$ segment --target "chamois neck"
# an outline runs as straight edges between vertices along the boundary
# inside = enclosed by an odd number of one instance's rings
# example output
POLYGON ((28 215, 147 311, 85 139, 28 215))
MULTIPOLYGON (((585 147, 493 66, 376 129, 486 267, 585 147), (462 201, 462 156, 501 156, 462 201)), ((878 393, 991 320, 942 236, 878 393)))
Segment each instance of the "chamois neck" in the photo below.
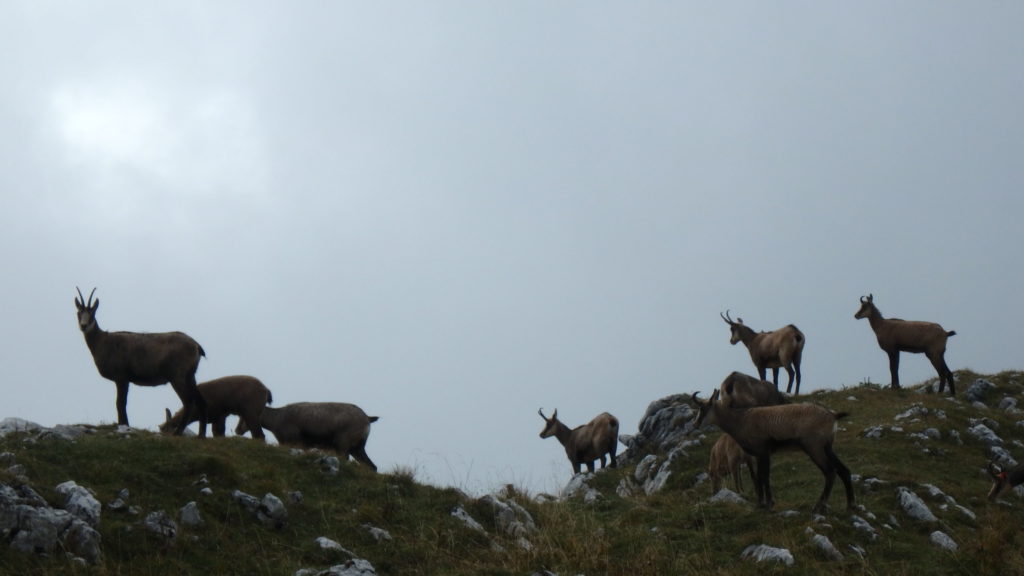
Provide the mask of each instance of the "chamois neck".
POLYGON ((874 328, 878 328, 885 319, 878 308, 872 304, 869 309, 868 314, 868 318, 870 325, 874 328))
POLYGON ((100 328, 97 321, 94 318, 90 326, 82 333, 90 350, 93 350, 107 334, 107 333, 100 328))
POLYGON ((739 335, 740 341, 747 345, 754 339, 757 333, 753 329, 746 325, 740 324, 737 328, 739 335))
POLYGON ((560 421, 556 421, 555 424, 556 427, 555 432, 555 436, 563 446, 570 440, 571 435, 571 431, 565 424, 560 421))
POLYGON ((731 434, 739 425, 740 421, 740 417, 735 410, 723 405, 717 400, 710 409, 714 417, 714 424, 724 431, 731 434))

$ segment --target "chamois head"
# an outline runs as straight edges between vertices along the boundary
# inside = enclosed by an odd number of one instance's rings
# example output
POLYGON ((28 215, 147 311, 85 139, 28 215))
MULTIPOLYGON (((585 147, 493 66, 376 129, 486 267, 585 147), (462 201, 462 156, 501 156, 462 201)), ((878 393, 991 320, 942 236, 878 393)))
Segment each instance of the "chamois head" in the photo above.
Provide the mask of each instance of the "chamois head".
POLYGON ((90 330, 95 323, 95 314, 99 304, 99 299, 93 300, 93 296, 97 288, 92 289, 87 303, 79 288, 75 287, 79 295, 75 300, 79 325, 82 332, 86 332, 90 330))
POLYGON ((543 416, 542 409, 538 409, 538 414, 545 420, 546 424, 540 434, 540 438, 544 439, 556 435, 560 423, 557 418, 557 407, 550 418, 543 416))
POLYGON ((860 298, 861 306, 855 315, 855 319, 861 319, 870 317, 872 309, 876 309, 873 303, 873 295, 869 294, 867 297, 863 296, 860 298))
POLYGON ((711 412, 714 404, 718 399, 720 395, 720 390, 715 388, 709 400, 703 401, 698 398, 699 392, 693 392, 690 399, 697 409, 697 413, 693 420, 694 429, 699 429, 711 412))
POLYGON ((1004 470, 992 460, 988 463, 987 470, 993 481, 993 484, 987 497, 989 501, 994 501, 998 494, 1009 484, 1008 473, 1004 470))
POLYGON ((734 345, 741 341, 740 327, 744 326, 742 318, 738 318, 734 322, 729 315, 728 309, 724 315, 720 313, 720 315, 725 322, 730 326, 731 332, 730 344, 734 345))

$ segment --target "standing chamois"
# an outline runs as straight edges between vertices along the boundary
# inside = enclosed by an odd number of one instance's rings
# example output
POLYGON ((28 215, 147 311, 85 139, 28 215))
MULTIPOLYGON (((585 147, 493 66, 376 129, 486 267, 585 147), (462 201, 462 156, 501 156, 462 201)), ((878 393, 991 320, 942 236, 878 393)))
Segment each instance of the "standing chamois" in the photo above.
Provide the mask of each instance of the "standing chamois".
POLYGON ((600 459, 602 469, 606 464, 606 454, 610 455, 610 464, 613 468, 617 467, 616 453, 617 449, 619 423, 617 418, 606 412, 600 414, 588 423, 577 427, 571 430, 557 418, 557 408, 550 419, 544 416, 540 408, 537 413, 545 420, 546 424, 539 437, 543 439, 555 436, 564 447, 573 468, 574 474, 580 474, 583 463, 587 466, 588 472, 594 472, 594 461, 600 459))
POLYGON ((948 338, 956 334, 956 331, 946 331, 937 323, 917 321, 907 321, 895 318, 885 319, 873 302, 873 294, 860 298, 861 306, 855 315, 855 319, 868 318, 870 325, 876 336, 879 346, 889 357, 892 390, 900 388, 898 371, 900 352, 924 353, 937 371, 940 380, 938 392, 942 393, 948 381, 951 396, 955 396, 954 380, 953 375, 944 358, 948 338))
POLYGON ((733 321, 728 312, 719 315, 730 326, 731 332, 730 343, 734 345, 741 341, 746 346, 761 380, 766 380, 766 369, 771 368, 773 372, 773 383, 778 387, 779 368, 786 368, 789 378, 786 392, 799 395, 801 376, 800 366, 805 339, 804 335, 796 326, 791 324, 774 331, 758 333, 744 324, 742 318, 733 321), (793 390, 794 378, 796 385, 795 393, 793 390))
POLYGON ((112 332, 102 331, 95 319, 100 300, 93 301, 94 288, 87 303, 79 290, 75 301, 79 326, 101 376, 116 383, 117 391, 116 403, 119 425, 129 426, 126 408, 129 385, 156 386, 170 383, 183 404, 184 416, 174 432, 177 436, 182 434, 193 411, 197 411, 200 424, 199 437, 205 437, 207 420, 206 403, 197 389, 195 374, 201 357, 206 356, 203 348, 192 338, 181 332, 154 333, 112 332))
POLYGON ((770 510, 774 504, 770 483, 770 463, 772 453, 783 448, 798 448, 805 452, 825 476, 825 487, 813 509, 814 513, 825 513, 837 472, 843 482, 846 490, 847 510, 853 510, 854 497, 850 470, 842 463, 833 451, 837 420, 845 417, 847 413, 835 413, 816 404, 805 403, 737 409, 731 406, 727 395, 716 389, 708 402, 699 401, 695 392, 691 398, 698 406, 695 428, 705 422, 716 425, 735 439, 744 451, 756 459, 755 487, 760 506, 770 510))
MULTIPOLYGON (((708 470, 714 494, 720 490, 723 477, 732 474, 737 493, 742 491, 742 485, 740 474, 741 465, 745 463, 749 470, 753 483, 757 487, 756 463, 753 457, 745 452, 728 433, 723 432, 710 451, 708 470)), ((759 406, 769 406, 789 403, 788 398, 769 382, 741 373, 734 371, 725 378, 719 387, 720 393, 729 396, 731 408, 749 408, 759 406)), ((700 404, 696 403, 699 410, 700 404)))

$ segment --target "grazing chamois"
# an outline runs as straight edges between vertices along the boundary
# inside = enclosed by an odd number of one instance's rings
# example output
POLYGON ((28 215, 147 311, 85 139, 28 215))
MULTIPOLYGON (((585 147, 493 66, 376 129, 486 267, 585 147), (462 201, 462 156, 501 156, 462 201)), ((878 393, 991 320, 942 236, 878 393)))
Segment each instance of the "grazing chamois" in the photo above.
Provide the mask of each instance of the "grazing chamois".
POLYGON ((719 314, 730 327, 731 335, 730 343, 734 345, 741 341, 746 346, 761 380, 766 380, 766 369, 772 369, 774 385, 778 387, 779 368, 785 368, 789 377, 786 392, 799 395, 801 379, 801 371, 800 367, 805 340, 804 334, 795 325, 791 324, 774 331, 758 333, 744 324, 742 318, 732 321, 728 311, 724 314, 719 314), (794 379, 796 384, 795 392, 793 391, 794 379))
POLYGON ((944 358, 948 338, 955 335, 956 331, 947 331, 937 323, 918 321, 907 321, 896 318, 885 319, 873 302, 873 294, 860 298, 861 306, 855 315, 855 319, 868 318, 870 325, 876 336, 879 346, 888 355, 891 375, 891 389, 900 389, 898 370, 900 352, 924 353, 937 371, 940 380, 938 392, 942 393, 948 381, 951 396, 955 396, 954 377, 944 358))
MULTIPOLYGON (((350 456, 375 471, 377 467, 370 459, 365 450, 372 423, 378 420, 378 416, 369 416, 359 407, 353 404, 332 402, 301 402, 286 405, 280 408, 264 407, 259 419, 260 425, 274 434, 280 444, 306 448, 321 448, 332 449, 345 459, 350 456)), ((240 436, 250 430, 244 420, 240 420, 235 431, 240 436)))
POLYGON ((205 356, 205 351, 193 338, 181 332, 152 333, 110 332, 101 330, 96 320, 99 299, 93 300, 94 288, 87 303, 78 288, 78 297, 75 301, 79 326, 101 376, 115 382, 117 390, 116 402, 119 425, 129 426, 126 407, 129 384, 156 386, 170 383, 182 402, 185 415, 173 433, 181 435, 187 423, 197 413, 200 424, 199 437, 205 437, 207 420, 206 402, 197 389, 195 374, 201 358, 205 356))
MULTIPOLYGON (((237 375, 219 378, 201 383, 197 387, 207 405, 207 415, 215 437, 225 437, 227 415, 236 415, 246 423, 254 438, 265 441, 265 436, 258 420, 265 406, 273 402, 272 393, 261 381, 251 376, 237 375)), ((159 426, 160 431, 165 434, 177 429, 184 416, 184 409, 172 415, 169 409, 165 409, 165 422, 159 426)), ((198 418, 194 413, 185 425, 186 427, 198 418)))
POLYGON ((806 403, 738 409, 730 407, 728 398, 717 388, 708 402, 697 400, 697 393, 693 393, 693 400, 698 406, 698 414, 695 422, 698 427, 705 422, 716 425, 734 438, 744 451, 756 459, 755 487, 760 505, 769 510, 774 506, 770 483, 770 462, 772 453, 781 448, 795 447, 804 451, 819 468, 825 477, 825 487, 813 509, 816 513, 825 513, 837 471, 846 489, 847 510, 853 510, 854 498, 850 471, 834 453, 833 448, 837 420, 845 417, 847 413, 835 413, 819 405, 806 403))
POLYGON ((617 449, 619 423, 617 418, 606 412, 600 414, 586 424, 570 429, 557 418, 557 408, 551 418, 545 417, 540 408, 537 413, 547 422, 540 434, 540 438, 545 439, 554 435, 564 447, 575 474, 579 474, 584 463, 589 473, 594 471, 594 461, 599 459, 603 469, 606 464, 606 454, 610 456, 610 464, 613 468, 617 467, 616 453, 617 449))
POLYGON ((1003 489, 1015 487, 1024 483, 1024 463, 1019 464, 1007 471, 998 465, 993 461, 989 462, 987 469, 993 481, 993 485, 988 494, 988 501, 994 501, 998 495, 1003 489))

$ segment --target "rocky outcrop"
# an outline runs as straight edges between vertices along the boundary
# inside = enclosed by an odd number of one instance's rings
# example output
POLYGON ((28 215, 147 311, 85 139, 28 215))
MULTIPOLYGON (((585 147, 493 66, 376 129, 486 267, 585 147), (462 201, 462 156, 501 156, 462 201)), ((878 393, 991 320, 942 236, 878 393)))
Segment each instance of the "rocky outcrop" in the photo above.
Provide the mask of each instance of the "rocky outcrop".
POLYGON ((694 429, 692 423, 694 411, 690 404, 690 394, 676 394, 659 399, 649 405, 639 424, 637 435, 620 435, 620 442, 627 446, 627 449, 619 459, 620 465, 636 462, 646 454, 654 452, 669 453, 687 439, 688 434, 694 429))

